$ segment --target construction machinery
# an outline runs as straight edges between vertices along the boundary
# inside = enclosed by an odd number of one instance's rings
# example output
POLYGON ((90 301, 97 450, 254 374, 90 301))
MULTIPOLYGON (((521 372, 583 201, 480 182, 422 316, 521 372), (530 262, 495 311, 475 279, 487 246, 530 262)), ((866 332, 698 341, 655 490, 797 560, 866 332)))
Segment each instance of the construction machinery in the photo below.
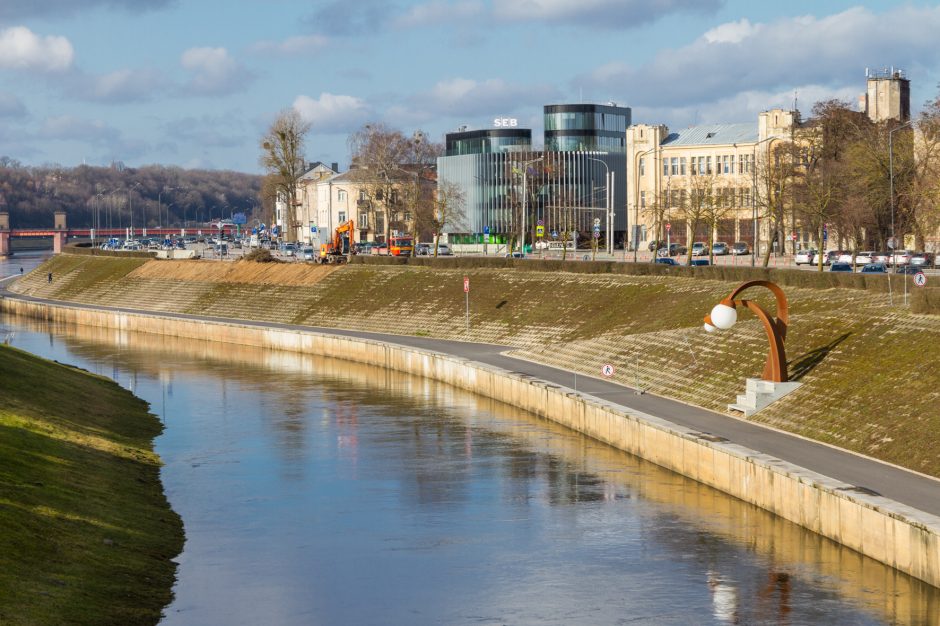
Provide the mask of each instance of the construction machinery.
POLYGON ((353 236, 355 225, 353 220, 348 220, 337 227, 334 233, 332 241, 321 244, 319 256, 317 258, 317 263, 337 264, 346 262, 351 250, 353 236))

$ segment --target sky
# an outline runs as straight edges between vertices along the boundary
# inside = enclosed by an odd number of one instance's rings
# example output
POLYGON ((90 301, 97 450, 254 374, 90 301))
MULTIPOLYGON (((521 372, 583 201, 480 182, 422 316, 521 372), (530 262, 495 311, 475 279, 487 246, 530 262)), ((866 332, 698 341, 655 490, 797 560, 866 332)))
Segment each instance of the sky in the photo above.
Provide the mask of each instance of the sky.
POLYGON ((438 140, 458 127, 488 128, 496 117, 514 117, 540 139, 544 104, 612 101, 632 108, 634 123, 664 124, 677 129, 693 124, 752 122, 761 110, 797 105, 806 117, 815 101, 837 97, 855 103, 865 87, 865 68, 902 68, 911 80, 913 109, 936 96, 940 73, 940 4, 889 2, 706 0, 213 0, 0 0, 0 154, 28 164, 107 165, 117 160, 131 167, 158 164, 261 173, 259 140, 279 112, 294 107, 311 125, 306 152, 308 160, 348 164, 347 136, 366 123, 380 122, 409 134, 419 128, 438 140))

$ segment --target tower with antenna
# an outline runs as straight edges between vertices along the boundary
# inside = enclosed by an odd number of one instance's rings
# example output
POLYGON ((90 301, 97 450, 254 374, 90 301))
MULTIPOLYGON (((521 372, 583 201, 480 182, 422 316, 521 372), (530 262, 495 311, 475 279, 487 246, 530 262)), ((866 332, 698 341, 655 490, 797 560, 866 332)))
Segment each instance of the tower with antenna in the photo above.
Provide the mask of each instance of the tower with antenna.
POLYGON ((866 67, 867 89, 864 98, 864 111, 872 121, 877 122, 893 119, 903 122, 910 120, 910 82, 905 76, 904 71, 898 68, 891 67, 880 70, 871 70, 866 67))

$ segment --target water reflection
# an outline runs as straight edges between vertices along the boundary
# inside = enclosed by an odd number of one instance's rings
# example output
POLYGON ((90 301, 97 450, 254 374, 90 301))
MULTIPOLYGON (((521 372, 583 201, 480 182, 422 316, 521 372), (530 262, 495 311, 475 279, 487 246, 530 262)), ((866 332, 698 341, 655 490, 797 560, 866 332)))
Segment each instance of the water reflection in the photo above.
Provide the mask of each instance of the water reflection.
POLYGON ((17 320, 17 345, 109 375, 146 398, 168 426, 157 447, 167 464, 163 476, 171 500, 186 522, 187 545, 180 559, 179 583, 165 623, 603 623, 628 622, 674 624, 940 623, 937 590, 748 505, 513 408, 428 381, 377 368, 299 354, 86 327, 64 328, 17 320))

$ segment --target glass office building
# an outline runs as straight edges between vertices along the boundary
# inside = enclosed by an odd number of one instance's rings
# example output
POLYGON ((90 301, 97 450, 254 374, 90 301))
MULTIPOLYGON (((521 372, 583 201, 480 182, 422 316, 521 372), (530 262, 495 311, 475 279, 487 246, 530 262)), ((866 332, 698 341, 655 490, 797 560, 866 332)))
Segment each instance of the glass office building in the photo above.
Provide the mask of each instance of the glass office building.
POLYGON ((536 226, 542 221, 544 240, 551 240, 552 233, 577 232, 582 241, 591 237, 595 221, 599 220, 602 235, 600 241, 603 247, 610 231, 616 246, 621 244, 626 229, 626 128, 631 122, 631 109, 609 105, 578 105, 545 105, 545 151, 532 151, 530 129, 491 129, 450 133, 445 136, 446 156, 438 158, 438 182, 455 184, 462 192, 465 200, 464 219, 450 228, 451 241, 458 243, 482 243, 487 232, 489 241, 504 242, 517 235, 524 225, 528 245, 537 240, 536 226))
POLYGON ((473 154, 483 154, 523 150, 531 150, 532 145, 531 136, 531 129, 514 128, 508 129, 495 129, 488 129, 456 132, 447 134, 445 138, 445 156, 455 156, 473 154))

